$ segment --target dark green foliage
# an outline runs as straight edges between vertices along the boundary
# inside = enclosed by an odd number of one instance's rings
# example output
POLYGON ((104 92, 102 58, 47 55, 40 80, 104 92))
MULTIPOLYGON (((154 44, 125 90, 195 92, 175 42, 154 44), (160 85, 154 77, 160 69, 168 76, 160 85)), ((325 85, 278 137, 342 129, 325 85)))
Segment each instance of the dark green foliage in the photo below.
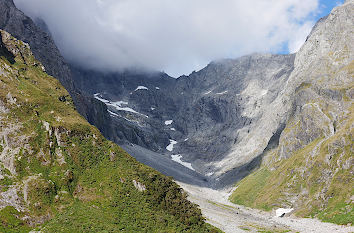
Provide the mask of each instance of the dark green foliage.
POLYGON ((20 233, 29 232, 31 228, 27 226, 25 222, 20 219, 24 215, 19 212, 13 207, 9 206, 8 206, 0 210, 0 232, 13 233, 20 233))
MULTIPOLYGON (((16 106, 6 106, 11 109, 7 118, 12 123, 21 124, 20 130, 12 137, 25 136, 26 145, 21 148, 15 160, 16 176, 9 178, 5 178, 0 183, 2 190, 12 184, 17 183, 25 187, 17 193, 27 198, 26 207, 29 212, 19 213, 11 207, 7 207, 1 211, 0 215, 2 223, 0 232, 28 232, 29 227, 19 219, 26 214, 33 223, 40 222, 37 228, 44 232, 204 232, 219 232, 205 222, 197 206, 188 201, 186 195, 173 180, 138 162, 115 144, 105 139, 96 128, 90 125, 75 111, 72 101, 68 94, 58 81, 44 73, 29 52, 22 51, 26 65, 21 58, 16 57, 16 63, 11 66, 12 72, 9 77, 1 77, 1 83, 7 87, 0 90, 0 99, 6 99, 6 95, 10 92, 17 100, 16 106), (133 181, 138 182, 146 187, 146 191, 139 191, 134 186, 133 181)), ((9 63, 0 58, 0 63, 9 63)))

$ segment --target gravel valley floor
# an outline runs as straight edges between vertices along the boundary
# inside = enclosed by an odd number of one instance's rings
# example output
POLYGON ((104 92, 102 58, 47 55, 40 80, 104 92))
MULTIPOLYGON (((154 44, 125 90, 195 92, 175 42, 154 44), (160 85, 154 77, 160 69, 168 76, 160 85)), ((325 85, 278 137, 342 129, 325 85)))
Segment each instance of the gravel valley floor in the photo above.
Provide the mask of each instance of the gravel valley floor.
POLYGON ((267 212, 233 204, 228 199, 233 190, 231 188, 222 190, 216 190, 208 188, 208 184, 202 175, 187 168, 171 160, 169 156, 163 156, 157 153, 148 150, 136 145, 125 145, 122 147, 139 161, 152 167, 169 176, 173 176, 177 182, 189 195, 189 199, 200 206, 203 214, 206 218, 207 222, 217 227, 226 233, 251 232, 293 232, 316 233, 333 233, 337 232, 344 233, 354 233, 354 226, 341 226, 322 222, 316 219, 302 218, 298 218, 294 216, 286 216, 282 218, 275 216, 275 211, 271 212, 267 212))
POLYGON ((227 190, 215 190, 211 189, 178 182, 181 187, 189 194, 189 199, 200 206, 203 214, 206 218, 207 222, 217 227, 226 233, 251 232, 281 232, 330 233, 336 232, 345 233, 354 232, 354 226, 341 226, 329 223, 322 222, 316 219, 298 218, 292 216, 280 217, 276 217, 274 212, 266 212, 237 205, 230 202, 228 198, 232 191, 231 189, 227 190))

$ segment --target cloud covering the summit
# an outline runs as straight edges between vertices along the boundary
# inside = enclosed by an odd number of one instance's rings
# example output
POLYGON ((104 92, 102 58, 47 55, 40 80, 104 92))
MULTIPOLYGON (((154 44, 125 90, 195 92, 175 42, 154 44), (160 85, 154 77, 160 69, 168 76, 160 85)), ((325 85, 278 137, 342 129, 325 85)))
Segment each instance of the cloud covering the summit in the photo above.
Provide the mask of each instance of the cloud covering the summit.
POLYGON ((175 77, 201 68, 211 61, 223 58, 234 58, 247 54, 257 52, 274 52, 285 51, 296 52, 305 40, 315 22, 314 17, 319 11, 320 5, 318 0, 59 0, 15 0, 15 4, 25 13, 33 18, 41 18, 46 22, 57 45, 66 59, 70 62, 90 68, 101 70, 112 71, 136 67, 164 71, 175 77))

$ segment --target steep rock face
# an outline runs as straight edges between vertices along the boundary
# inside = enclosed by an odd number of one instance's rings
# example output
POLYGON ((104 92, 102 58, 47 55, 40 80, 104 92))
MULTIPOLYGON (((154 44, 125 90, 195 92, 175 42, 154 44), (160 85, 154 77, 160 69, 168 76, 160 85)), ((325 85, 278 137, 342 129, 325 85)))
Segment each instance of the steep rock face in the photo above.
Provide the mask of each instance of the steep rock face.
MULTIPOLYGON (((288 85, 288 93, 294 93, 292 103, 293 117, 288 124, 299 121, 301 123, 294 127, 295 133, 291 136, 297 139, 299 145, 305 146, 310 142, 319 137, 323 137, 327 138, 333 135, 342 125, 344 120, 350 118, 353 95, 353 66, 354 52, 353 26, 354 22, 353 11, 353 1, 348 1, 344 5, 333 10, 331 14, 323 20, 318 23, 297 55, 296 60, 296 67, 288 85)), ((294 149, 286 150, 288 154, 302 147, 294 147, 294 149)), ((281 138, 281 142, 285 141, 286 133, 285 131, 281 138)), ((287 157, 284 151, 281 155, 287 157)), ((280 143, 283 148, 285 143, 280 143)))
MULTIPOLYGON (((120 144, 132 143, 164 155, 179 155, 180 162, 190 163, 193 169, 210 180, 212 185, 228 185, 242 177, 251 169, 259 164, 261 157, 270 149, 281 143, 281 158, 288 158, 293 152, 302 148, 320 136, 330 136, 336 129, 337 121, 332 119, 326 112, 334 108, 339 112, 346 108, 340 101, 352 95, 352 90, 341 90, 350 82, 341 75, 332 80, 324 79, 351 59, 350 47, 341 48, 349 36, 351 20, 346 12, 334 13, 327 17, 321 19, 314 28, 300 52, 296 55, 253 55, 240 58, 213 62, 202 70, 174 80, 161 73, 149 74, 129 72, 117 74, 90 73, 79 69, 73 77, 78 88, 106 103, 111 116, 110 127, 114 129, 110 138, 120 144), (295 117, 304 123, 286 135, 288 129, 282 134, 287 122, 295 117), (322 103, 306 104, 316 98, 322 98, 322 103), (329 106, 323 107, 323 101, 329 106), (343 91, 347 94, 342 96, 343 91)), ((130 148, 133 155, 135 150, 130 148)))
POLYGON ((40 19, 35 19, 35 22, 16 8, 13 0, 0 0, 0 29, 7 31, 19 39, 29 44, 30 45, 34 55, 44 66, 47 73, 58 79, 65 88, 66 88, 73 99, 76 107, 80 114, 84 116, 90 123, 95 125, 103 132, 107 135, 113 135, 109 127, 101 122, 111 121, 105 109, 104 111, 105 105, 90 96, 85 96, 76 88, 74 86, 70 68, 61 55, 53 40, 47 27, 44 21, 40 19), (39 25, 38 27, 35 23, 39 25))
POLYGON ((46 68, 47 73, 59 79, 59 80, 71 93, 73 90, 73 82, 70 74, 70 70, 60 53, 51 37, 35 25, 31 18, 28 17, 18 10, 12 0, 0 0, 0 29, 7 31, 17 38, 29 44, 35 56, 46 68))
MULTIPOLYGON (((350 15, 350 2, 343 7, 339 8, 327 17, 319 21, 304 45, 296 55, 294 66, 294 70, 277 98, 272 104, 267 106, 264 114, 258 122, 256 134, 245 140, 247 146, 251 145, 253 149, 243 151, 240 147, 236 147, 234 152, 229 155, 226 159, 220 162, 217 166, 224 170, 227 168, 232 160, 243 156, 249 159, 255 156, 254 155, 260 153, 253 148, 264 149, 268 140, 284 122, 296 111, 292 101, 300 101, 299 96, 295 95, 297 87, 298 89, 302 83, 305 87, 307 82, 316 82, 318 87, 316 91, 331 98, 341 98, 338 90, 332 90, 337 86, 348 87, 351 81, 351 75, 341 73, 330 79, 333 75, 332 74, 351 62, 353 54, 351 45, 352 33, 352 18, 350 15)), ((312 141, 317 136, 312 134, 319 134, 311 122, 307 122, 311 125, 307 133, 303 132, 303 137, 312 137, 312 141)), ((323 120, 323 126, 318 126, 320 124, 314 124, 319 127, 325 127, 327 121, 323 120)), ((304 139, 307 143, 310 139, 304 139)))
POLYGON ((168 232, 216 232, 206 225, 199 209, 187 200, 184 192, 169 178, 138 162, 115 144, 105 139, 96 128, 92 126, 76 112, 73 102, 68 93, 58 81, 45 73, 42 64, 35 59, 28 44, 14 38, 7 32, 0 30, 0 169, 0 232, 28 232, 37 227, 43 232, 100 232, 104 231, 115 232, 125 231, 130 232, 151 232, 157 229, 168 232))
POLYGON ((333 10, 329 16, 319 21, 305 43, 296 56, 295 63, 295 68, 277 102, 280 109, 290 109, 285 128, 280 137, 278 146, 268 153, 263 162, 261 170, 242 181, 233 196, 234 201, 253 206, 261 207, 261 203, 265 206, 283 206, 295 208, 295 213, 301 216, 316 216, 324 220, 344 224, 353 223, 353 198, 352 194, 354 165, 353 156, 353 126, 354 60, 354 1, 351 0, 333 10), (256 187, 251 183, 260 179, 264 180, 264 185, 256 187), (255 197, 252 201, 243 195, 247 193, 255 197))
POLYGON ((293 69, 294 55, 259 55, 246 56, 235 60, 224 60, 212 63, 201 71, 193 74, 185 80, 181 80, 178 87, 184 86, 191 86, 190 90, 184 92, 193 93, 190 99, 186 99, 178 117, 183 120, 183 126, 189 139, 186 143, 187 148, 197 145, 193 152, 197 155, 192 160, 199 159, 208 162, 208 173, 215 172, 216 176, 247 163, 260 154, 256 152, 254 157, 245 153, 255 148, 261 152, 267 145, 270 138, 261 140, 265 142, 264 148, 252 143, 252 135, 258 135, 257 126, 265 111, 278 95, 293 69), (215 161, 227 161, 218 167, 215 161), (230 156, 235 158, 232 162, 225 160, 230 156), (238 154, 233 154, 236 147, 238 154))
MULTIPOLYGON (((222 160, 232 152, 232 148, 243 146, 247 148, 256 148, 247 144, 246 138, 250 135, 257 134, 257 125, 268 105, 272 103, 277 97, 293 69, 294 55, 285 55, 256 54, 236 59, 221 60, 212 63, 202 70, 180 78, 174 79, 162 73, 136 73, 129 71, 118 74, 103 74, 98 72, 86 71, 73 66, 73 77, 78 88, 106 103, 112 119, 111 127, 115 128, 116 135, 112 139, 121 144, 127 141, 141 146, 162 154, 181 154, 184 161, 192 164, 193 169, 211 179, 213 174, 222 168, 215 167, 215 162, 222 160)), ((233 162, 228 161, 228 167, 215 175, 217 177, 225 172, 248 163, 261 153, 268 143, 269 139, 264 139, 264 148, 257 148, 260 152, 252 157, 240 156, 233 162)), ((269 138, 273 135, 270 131, 269 138)))
POLYGON ((107 105, 108 109, 111 113, 110 119, 101 123, 111 128, 112 134, 104 133, 110 139, 121 144, 128 142, 136 144, 155 151, 161 150, 165 145, 168 140, 168 135, 159 129, 159 124, 162 119, 154 119, 152 116, 156 110, 155 118, 160 118, 159 115, 164 115, 161 111, 169 111, 169 106, 171 98, 166 95, 166 88, 169 88, 169 83, 176 83, 174 79, 165 74, 157 72, 153 73, 149 73, 138 71, 128 71, 120 73, 108 74, 90 70, 86 70, 73 65, 71 67, 73 78, 77 87, 87 96, 96 96, 96 101, 103 103, 103 99, 110 100, 112 103, 117 102, 118 106, 107 105), (150 88, 147 92, 146 89, 136 90, 138 86, 150 88), (117 111, 117 107, 122 110, 117 111), (150 109, 155 106, 154 110, 150 109), (155 107, 160 105, 160 108, 155 107), (120 117, 115 116, 119 114, 120 117))

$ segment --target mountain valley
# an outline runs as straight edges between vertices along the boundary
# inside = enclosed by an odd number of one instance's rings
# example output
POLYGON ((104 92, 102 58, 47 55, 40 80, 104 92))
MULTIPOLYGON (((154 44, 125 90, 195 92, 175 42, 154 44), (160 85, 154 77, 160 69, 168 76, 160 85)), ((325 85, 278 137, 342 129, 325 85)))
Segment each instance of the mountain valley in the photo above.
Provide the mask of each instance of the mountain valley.
POLYGON ((354 0, 349 0, 332 10, 328 16, 319 20, 299 51, 294 54, 253 54, 234 59, 224 59, 213 61, 204 68, 189 75, 173 78, 163 72, 129 69, 119 72, 108 72, 90 69, 67 63, 56 46, 44 21, 40 19, 31 19, 18 10, 12 0, 0 0, 0 78, 0 123, 0 219, 3 223, 0 232, 29 232, 32 228, 44 232, 102 232, 220 232, 214 226, 225 232, 354 232, 354 148, 354 111, 353 107, 354 89, 354 0))

